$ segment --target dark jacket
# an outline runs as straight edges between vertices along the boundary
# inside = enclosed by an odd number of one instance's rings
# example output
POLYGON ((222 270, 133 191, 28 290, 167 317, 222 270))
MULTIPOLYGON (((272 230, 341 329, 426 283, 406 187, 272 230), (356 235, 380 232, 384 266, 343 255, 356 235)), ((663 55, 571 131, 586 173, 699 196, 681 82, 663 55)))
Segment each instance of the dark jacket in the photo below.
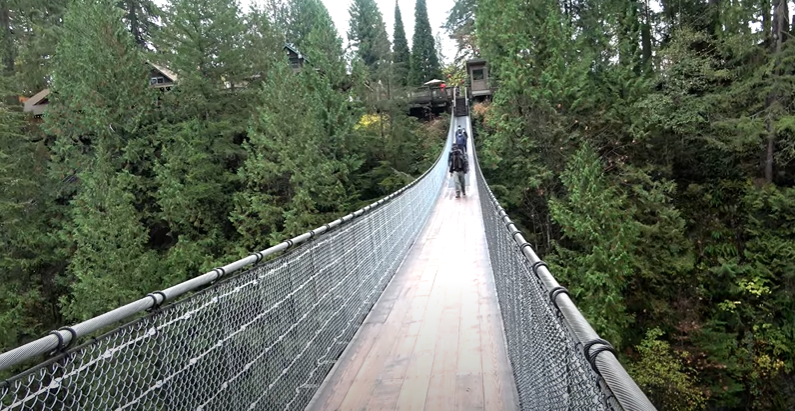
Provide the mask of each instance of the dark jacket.
POLYGON ((459 133, 457 133, 456 138, 456 144, 465 149, 467 145, 467 136, 466 131, 462 131, 459 133))
POLYGON ((464 173, 468 173, 468 160, 466 155, 458 148, 453 148, 449 154, 448 159, 448 168, 451 173, 455 171, 463 171, 464 173))

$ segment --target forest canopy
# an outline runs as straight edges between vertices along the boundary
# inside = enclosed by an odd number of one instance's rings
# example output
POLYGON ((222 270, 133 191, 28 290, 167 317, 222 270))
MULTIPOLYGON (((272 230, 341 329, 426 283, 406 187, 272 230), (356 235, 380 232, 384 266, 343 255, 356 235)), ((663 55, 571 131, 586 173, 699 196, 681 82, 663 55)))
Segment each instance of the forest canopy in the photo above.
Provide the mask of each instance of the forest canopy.
MULTIPOLYGON (((0 3, 2 69, 0 80, 0 352, 19 346, 63 325, 85 320, 312 229, 386 196, 421 175, 438 156, 447 132, 444 118, 421 121, 407 115, 409 64, 404 31, 396 62, 383 18, 374 0, 357 0, 351 5, 348 49, 321 0, 283 0, 242 10, 235 0, 23 0, 0 3), (47 107, 23 113, 23 104, 31 98, 47 107)), ((416 53, 436 55, 432 37, 429 51, 415 48, 416 53)), ((422 82, 429 67, 424 66, 413 77, 422 82)), ((3 374, 23 370, 22 365, 3 374)))
POLYGON ((633 377, 661 410, 795 410, 795 214, 794 121, 795 50, 792 2, 781 0, 737 1, 711 0, 652 1, 608 0, 459 0, 446 25, 461 46, 461 53, 487 59, 495 98, 473 109, 480 161, 489 183, 513 219, 520 222, 527 237, 600 335, 614 343, 633 377))

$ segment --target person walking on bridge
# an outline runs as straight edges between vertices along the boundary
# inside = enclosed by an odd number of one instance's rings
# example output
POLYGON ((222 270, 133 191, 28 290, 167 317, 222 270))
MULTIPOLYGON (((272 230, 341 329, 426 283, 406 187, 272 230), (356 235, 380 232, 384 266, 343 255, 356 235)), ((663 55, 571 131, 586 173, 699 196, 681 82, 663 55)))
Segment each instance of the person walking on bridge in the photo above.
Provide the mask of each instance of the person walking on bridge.
POLYGON ((455 139, 455 143, 462 149, 464 153, 467 153, 467 142, 468 136, 466 131, 459 125, 456 131, 455 139))
POLYGON ((460 198, 461 192, 466 197, 465 184, 465 176, 468 172, 468 162, 466 154, 461 149, 458 144, 453 144, 452 149, 448 157, 448 165, 450 174, 454 180, 456 192, 456 198, 460 198))

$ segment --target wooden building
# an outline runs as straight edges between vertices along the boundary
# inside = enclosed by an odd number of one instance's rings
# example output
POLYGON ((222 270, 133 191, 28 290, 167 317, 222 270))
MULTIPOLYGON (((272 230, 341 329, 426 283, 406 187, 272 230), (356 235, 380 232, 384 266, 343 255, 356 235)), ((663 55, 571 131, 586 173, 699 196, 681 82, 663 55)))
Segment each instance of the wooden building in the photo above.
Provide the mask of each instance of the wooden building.
POLYGON ((162 91, 169 91, 177 83, 178 79, 177 75, 164 67, 163 67, 150 62, 148 63, 151 67, 150 74, 150 86, 161 90, 162 91))
POLYGON ((478 58, 476 59, 471 59, 466 62, 467 72, 469 78, 470 86, 469 94, 472 99, 477 101, 480 100, 490 99, 493 93, 493 91, 489 77, 489 73, 487 61, 483 59, 478 58))
POLYGON ((50 93, 49 87, 32 96, 24 101, 23 111, 32 114, 34 118, 40 118, 50 102, 48 98, 50 93))
POLYGON ((303 54, 295 48, 289 44, 285 44, 284 49, 287 55, 290 64, 294 71, 297 72, 303 68, 304 64, 308 62, 303 54))
MULTIPOLYGON (((166 67, 150 62, 145 63, 150 66, 149 79, 149 83, 150 87, 158 89, 164 92, 170 91, 178 82, 178 75, 166 67)), ((30 113, 36 118, 40 118, 48 106, 49 102, 50 89, 47 88, 28 98, 21 97, 20 101, 24 103, 23 112, 30 113)), ((300 71, 308 62, 303 54, 291 45, 285 44, 284 50, 293 69, 296 72, 300 71)), ((261 74, 255 74, 248 79, 250 80, 234 86, 243 87, 261 79, 261 74)), ((233 88, 228 83, 225 88, 233 88)))
MULTIPOLYGON (((178 80, 178 76, 174 73, 166 68, 150 62, 146 62, 150 66, 149 81, 150 87, 159 89, 164 92, 171 90, 178 80)), ((23 111, 27 113, 31 113, 34 118, 40 118, 48 106, 49 102, 50 89, 47 88, 29 98, 25 99, 24 104, 23 111)))

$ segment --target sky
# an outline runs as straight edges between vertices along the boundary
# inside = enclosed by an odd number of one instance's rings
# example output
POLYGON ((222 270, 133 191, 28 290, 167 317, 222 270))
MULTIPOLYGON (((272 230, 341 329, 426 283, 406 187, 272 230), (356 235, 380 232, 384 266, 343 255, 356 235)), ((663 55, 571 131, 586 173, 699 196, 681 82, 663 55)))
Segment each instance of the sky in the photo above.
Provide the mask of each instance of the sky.
MULTIPOLYGON (((451 62, 455 56, 456 48, 455 41, 451 39, 441 26, 444 24, 450 11, 455 4, 455 0, 427 0, 427 5, 429 18, 434 35, 440 34, 443 45, 442 51, 446 62, 451 62)), ((351 0, 322 0, 329 11, 338 31, 347 44, 347 35, 349 15, 348 10, 351 0)), ((411 46, 414 29, 414 12, 415 0, 397 0, 409 44, 411 46)), ((393 36, 395 0, 375 0, 384 18, 387 28, 387 32, 391 41, 393 36)), ((244 2, 252 0, 240 0, 244 2)))
MULTIPOLYGON (((443 46, 442 52, 446 62, 452 62, 456 51, 456 44, 441 27, 445 22, 450 11, 455 4, 455 0, 426 0, 429 18, 434 35, 440 34, 443 46)), ((322 0, 334 21, 337 31, 347 45, 347 37, 349 14, 348 10, 351 0, 322 0)), ((408 41, 411 46, 414 29, 414 12, 415 0, 397 0, 399 5, 408 41)), ((376 0, 387 27, 387 33, 392 41, 394 22, 395 0, 376 0)), ((238 0, 242 10, 247 10, 250 4, 256 4, 259 0, 238 0)))
MULTIPOLYGON (((442 44, 442 53, 446 63, 452 62, 456 52, 456 44, 449 36, 441 26, 445 23, 449 12, 455 4, 455 0, 426 0, 427 8, 430 22, 434 35, 440 34, 442 44)), ((414 12, 415 0, 375 0, 384 18, 387 28, 387 32, 392 42, 394 22, 394 14, 396 1, 399 5, 409 46, 411 47, 414 28, 414 12)), ((328 10, 335 24, 337 31, 347 46, 347 37, 349 14, 348 10, 352 0, 321 0, 328 10)), ((248 11, 251 4, 260 4, 262 0, 237 0, 241 10, 248 11)), ((154 0, 159 5, 167 4, 167 0, 154 0)))

